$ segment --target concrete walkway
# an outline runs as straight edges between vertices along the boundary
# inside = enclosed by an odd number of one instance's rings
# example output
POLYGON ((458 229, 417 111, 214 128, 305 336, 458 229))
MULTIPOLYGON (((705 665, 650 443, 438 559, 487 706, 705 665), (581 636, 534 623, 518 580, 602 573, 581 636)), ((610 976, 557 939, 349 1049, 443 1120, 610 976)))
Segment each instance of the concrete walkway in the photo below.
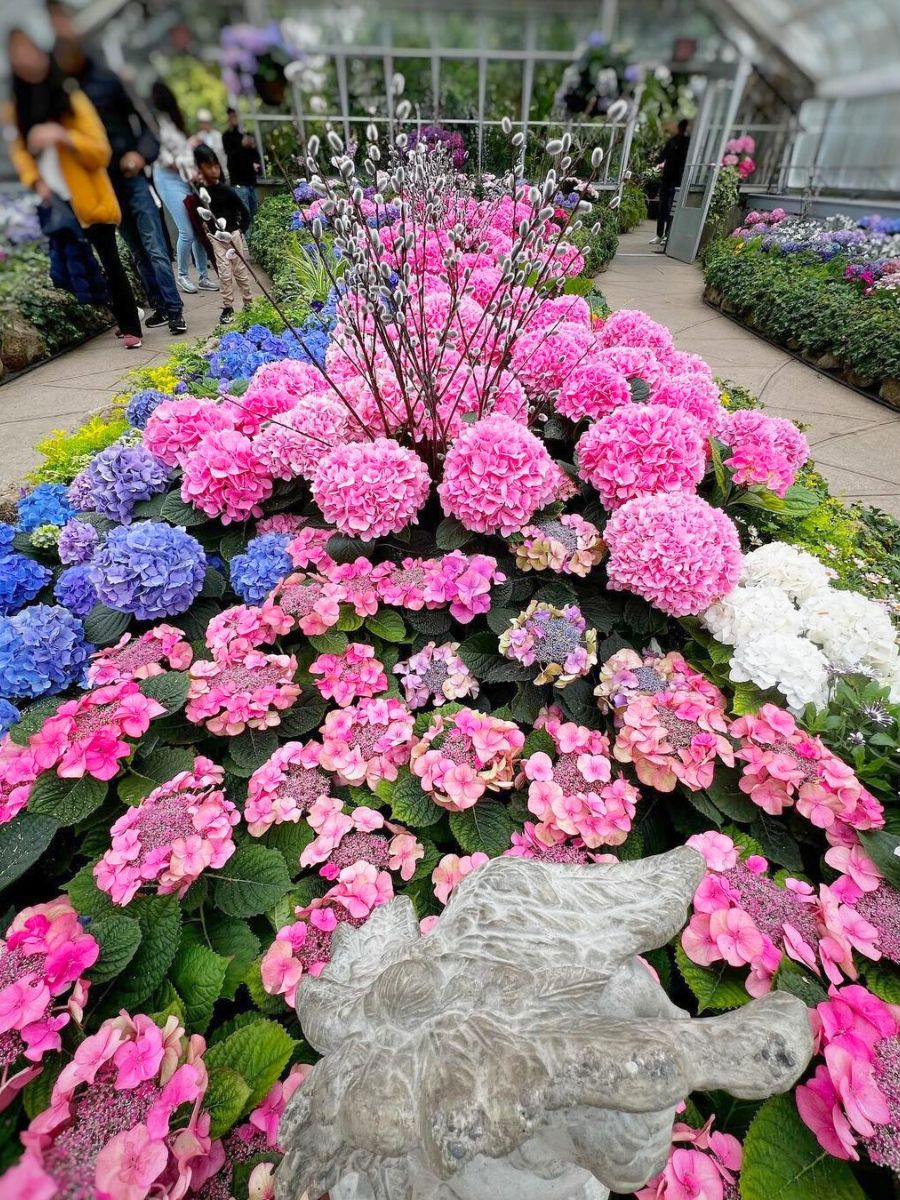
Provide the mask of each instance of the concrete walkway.
POLYGON ((754 335, 703 302, 701 269, 658 254, 649 243, 655 228, 649 222, 620 239, 619 253, 598 282, 612 308, 640 308, 672 330, 678 348, 699 354, 710 363, 718 377, 730 379, 759 396, 768 412, 804 423, 815 461, 836 495, 878 507, 900 519, 900 414, 856 393, 754 335))
MULTIPOLYGON (((21 484, 25 474, 41 459, 33 447, 54 430, 74 428, 88 415, 105 408, 121 389, 120 382, 125 374, 137 368, 163 365, 173 344, 186 339, 173 337, 165 327, 144 330, 143 349, 127 352, 109 330, 81 346, 37 367, 0 387, 0 495, 21 484)), ((215 328, 222 305, 219 292, 200 292, 184 296, 188 339, 206 336, 215 328)))

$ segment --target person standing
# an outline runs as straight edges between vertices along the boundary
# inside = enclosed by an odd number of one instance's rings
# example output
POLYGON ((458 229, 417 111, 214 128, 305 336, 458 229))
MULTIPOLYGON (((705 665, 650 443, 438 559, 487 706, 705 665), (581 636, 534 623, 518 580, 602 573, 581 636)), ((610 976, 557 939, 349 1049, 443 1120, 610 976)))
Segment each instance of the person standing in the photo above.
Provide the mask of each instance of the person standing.
POLYGON ((225 173, 225 181, 228 182, 228 174, 224 166, 226 156, 223 143, 223 135, 214 127, 212 113, 208 108, 202 108, 197 111, 196 118, 198 131, 192 140, 195 146, 201 144, 208 146, 216 155, 225 173))
POLYGON ((116 244, 116 231, 122 213, 106 168, 113 153, 101 120, 88 97, 64 77, 55 62, 21 29, 12 29, 7 42, 12 84, 12 120, 15 131, 8 151, 23 186, 34 190, 47 211, 55 205, 68 205, 99 258, 108 283, 111 305, 126 350, 142 346, 140 313, 116 244))
POLYGON ((243 235, 249 226, 249 214, 236 189, 224 183, 221 164, 213 151, 206 144, 195 147, 194 155, 201 182, 209 194, 209 208, 217 224, 221 220, 224 224, 210 234, 224 306, 220 315, 220 323, 229 324, 234 318, 235 282, 238 286, 245 307, 251 303, 253 298, 250 274, 246 262, 249 252, 243 235))
POLYGON ((159 209, 150 190, 146 169, 157 159, 160 148, 158 139, 117 75, 84 52, 67 5, 50 0, 47 7, 56 38, 53 56, 63 72, 75 80, 94 105, 106 130, 113 151, 108 170, 122 213, 121 233, 133 256, 153 312, 144 323, 149 327, 169 326, 171 334, 186 333, 182 299, 177 287, 159 209))
POLYGON ((227 164, 229 181, 235 189, 248 210, 251 225, 259 204, 256 185, 261 166, 256 141, 252 134, 243 132, 240 128, 239 116, 235 108, 228 108, 228 127, 222 138, 227 164))
POLYGON ((678 121, 676 133, 668 139, 663 148, 660 164, 661 168, 661 179, 656 230, 656 236, 651 240, 651 244, 665 245, 671 228, 672 218, 672 208, 676 191, 680 185, 685 168, 690 140, 688 132, 689 122, 684 118, 678 121))
POLYGON ((199 290, 218 291, 218 285, 209 278, 209 262, 205 249, 194 231, 184 200, 192 194, 191 181, 195 172, 192 146, 186 132, 185 122, 176 98, 169 87, 159 80, 151 88, 151 102, 159 124, 160 152, 153 168, 153 180, 156 190, 178 233, 176 251, 178 285, 184 293, 194 294, 199 290), (197 268, 199 279, 196 285, 189 275, 192 254, 197 268))

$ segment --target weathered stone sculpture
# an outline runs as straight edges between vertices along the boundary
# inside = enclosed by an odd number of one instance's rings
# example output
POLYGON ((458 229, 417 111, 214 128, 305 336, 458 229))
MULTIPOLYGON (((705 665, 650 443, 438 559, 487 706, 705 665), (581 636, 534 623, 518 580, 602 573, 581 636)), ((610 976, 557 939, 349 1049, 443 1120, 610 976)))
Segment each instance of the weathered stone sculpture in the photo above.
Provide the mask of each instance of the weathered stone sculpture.
POLYGON ((627 1193, 644 1184, 665 1163, 676 1105, 693 1090, 719 1088, 743 1098, 762 1098, 789 1088, 809 1061, 812 1047, 805 1005, 779 991, 724 1016, 696 1021, 671 1003, 637 953, 665 944, 680 929, 705 865, 696 851, 682 848, 658 857, 615 865, 557 865, 519 858, 497 858, 462 881, 433 931, 421 937, 411 902, 402 897, 377 910, 363 927, 338 926, 329 963, 320 977, 302 980, 296 1005, 307 1040, 324 1055, 287 1107, 279 1138, 287 1153, 277 1175, 277 1200, 316 1199, 328 1190, 333 1200, 606 1200, 607 1188, 627 1193))

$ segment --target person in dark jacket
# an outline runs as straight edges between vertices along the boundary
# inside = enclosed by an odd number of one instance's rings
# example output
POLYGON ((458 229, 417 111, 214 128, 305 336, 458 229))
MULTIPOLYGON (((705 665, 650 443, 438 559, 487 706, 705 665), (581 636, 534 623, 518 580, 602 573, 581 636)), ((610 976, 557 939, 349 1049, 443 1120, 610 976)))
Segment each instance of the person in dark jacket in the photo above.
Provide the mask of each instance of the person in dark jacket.
POLYGON ((150 327, 168 325, 174 335, 186 331, 181 297, 176 284, 160 212, 151 192, 145 170, 159 154, 159 140, 118 76, 86 53, 80 42, 68 8, 57 0, 49 0, 47 8, 56 37, 54 57, 64 74, 75 80, 94 105, 105 127, 113 152, 108 171, 122 211, 121 233, 133 255, 148 298, 154 310, 144 323, 150 327))
POLYGON ((252 222, 258 207, 258 199, 256 185, 261 168, 259 153, 254 136, 241 130, 238 113, 233 107, 227 110, 228 127, 222 136, 223 145, 227 161, 228 174, 230 182, 247 208, 252 222))
POLYGON ((224 184, 221 164, 214 151, 205 145, 198 145, 193 152, 200 177, 201 188, 205 188, 210 198, 208 206, 218 228, 210 233, 224 306, 220 315, 220 322, 226 324, 234 318, 235 282, 238 286, 245 308, 253 299, 250 273, 247 264, 249 253, 244 236, 250 222, 249 212, 234 187, 224 184))
POLYGON ((668 237, 672 221, 672 208, 676 190, 680 186, 686 163, 690 138, 688 132, 689 122, 682 118, 678 123, 676 133, 666 141, 662 152, 661 161, 662 170, 656 230, 656 235, 650 244, 664 244, 668 237))

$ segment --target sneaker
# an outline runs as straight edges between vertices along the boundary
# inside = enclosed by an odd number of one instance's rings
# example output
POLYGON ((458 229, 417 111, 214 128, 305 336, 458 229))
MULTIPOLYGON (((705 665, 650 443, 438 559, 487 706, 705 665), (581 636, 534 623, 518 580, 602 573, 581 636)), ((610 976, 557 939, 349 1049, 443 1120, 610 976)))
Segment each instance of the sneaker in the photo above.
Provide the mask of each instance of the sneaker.
POLYGON ((161 327, 165 325, 169 322, 169 318, 167 314, 160 309, 156 309, 144 322, 145 326, 149 328, 161 327))
POLYGON ((123 345, 126 350, 132 350, 142 348, 142 338, 136 335, 126 334, 123 338, 123 345))
POLYGON ((219 290, 219 284, 207 277, 199 280, 199 290, 218 292, 219 290))
POLYGON ((191 294, 197 293, 198 289, 197 285, 185 275, 178 275, 178 285, 181 290, 186 293, 191 294))
POLYGON ((187 326, 183 314, 179 314, 169 318, 168 322, 170 333, 174 335, 182 334, 187 332, 187 326))
POLYGON ((230 324, 234 319, 234 309, 230 306, 225 306, 221 311, 219 319, 220 324, 230 324))
POLYGON ((648 244, 652 245, 656 245, 660 243, 663 239, 657 235, 650 239, 648 244))
POLYGON ((144 322, 145 316, 145 311, 142 307, 138 306, 137 308, 138 316, 140 322, 144 322))

